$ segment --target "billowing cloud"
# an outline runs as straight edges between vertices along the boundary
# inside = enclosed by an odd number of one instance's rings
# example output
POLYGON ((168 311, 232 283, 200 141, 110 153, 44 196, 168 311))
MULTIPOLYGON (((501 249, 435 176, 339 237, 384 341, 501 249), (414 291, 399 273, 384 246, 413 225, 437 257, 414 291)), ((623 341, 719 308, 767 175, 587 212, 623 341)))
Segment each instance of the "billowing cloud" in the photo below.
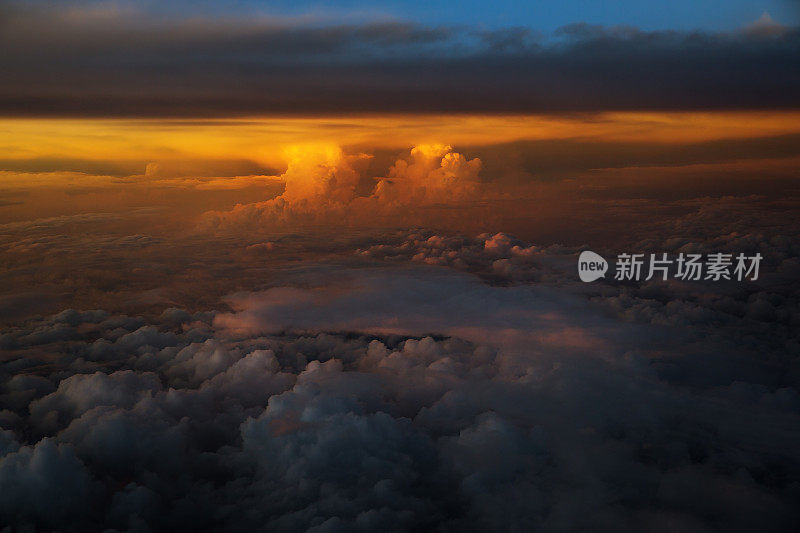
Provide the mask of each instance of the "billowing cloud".
POLYGON ((246 204, 240 204, 230 211, 205 213, 204 225, 211 228, 224 228, 246 224, 253 226, 277 225, 289 223, 306 224, 320 222, 343 224, 362 222, 381 217, 402 216, 406 219, 418 209, 441 204, 456 205, 477 199, 481 192, 479 174, 482 162, 477 157, 470 160, 447 145, 433 144, 414 146, 407 157, 398 159, 388 170, 387 176, 373 179, 367 193, 358 194, 360 185, 367 177, 365 172, 370 156, 365 154, 345 154, 340 148, 331 146, 295 146, 287 149, 288 169, 279 177, 285 184, 284 192, 274 199, 246 204))
POLYGON ((400 159, 390 168, 388 176, 379 180, 375 189, 374 196, 380 202, 403 205, 422 205, 434 203, 453 203, 472 198, 478 186, 478 174, 481 168, 481 161, 477 159, 468 160, 461 153, 452 152, 451 146, 439 145, 422 145, 412 148, 409 160, 400 159))
MULTIPOLYGON (((298 272, 290 283, 265 292, 236 296, 233 312, 192 313, 174 308, 149 319, 70 310, 7 329, 8 355, 0 365, 0 423, 0 518, 13 526, 142 529, 213 526, 216 530, 305 530, 534 529, 550 531, 593 527, 611 531, 668 528, 740 531, 790 529, 798 518, 794 485, 800 477, 798 375, 764 359, 794 364, 795 357, 785 350, 797 336, 789 328, 739 315, 734 303, 706 292, 693 303, 704 312, 681 314, 689 322, 649 323, 637 306, 652 301, 654 286, 622 287, 609 283, 586 295, 578 281, 565 280, 556 292, 549 281, 528 285, 488 285, 472 275, 400 259, 396 256, 463 257, 461 269, 482 271, 500 259, 526 258, 519 268, 557 270, 561 264, 544 260, 570 251, 540 249, 502 233, 473 238, 399 234, 393 249, 369 247, 392 265, 346 274, 332 266, 298 272), (35 333, 62 328, 71 333, 54 338, 35 333), (770 339, 759 333, 769 323, 770 339)), ((674 303, 691 297, 688 289, 664 285, 674 303)))

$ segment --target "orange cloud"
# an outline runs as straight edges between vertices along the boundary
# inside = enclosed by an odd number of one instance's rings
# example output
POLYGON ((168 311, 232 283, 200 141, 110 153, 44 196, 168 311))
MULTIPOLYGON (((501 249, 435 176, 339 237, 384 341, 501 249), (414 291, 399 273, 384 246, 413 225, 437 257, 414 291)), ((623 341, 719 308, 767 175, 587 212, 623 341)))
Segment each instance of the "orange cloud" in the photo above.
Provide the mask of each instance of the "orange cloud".
POLYGON ((417 145, 411 150, 409 159, 400 159, 390 168, 388 177, 380 179, 377 183, 373 197, 381 203, 398 205, 409 204, 423 205, 433 203, 451 203, 455 201, 462 201, 474 195, 478 187, 478 174, 481 168, 481 159, 467 160, 462 154, 453 152, 450 146, 439 144, 417 145))
POLYGON ((350 202, 354 198, 360 175, 370 157, 365 154, 345 155, 337 145, 296 145, 285 149, 289 161, 287 170, 281 177, 285 183, 285 190, 280 199, 291 204, 310 203, 317 204, 338 204, 350 202))
POLYGON ((206 214, 205 223, 211 227, 225 227, 244 223, 277 224, 292 222, 309 223, 334 219, 340 222, 378 214, 385 215, 402 209, 438 204, 452 204, 467 201, 479 193, 481 161, 477 158, 469 160, 446 144, 424 144, 413 147, 408 156, 397 160, 384 177, 378 177, 370 195, 357 196, 357 186, 363 176, 370 156, 365 154, 346 154, 338 147, 327 145, 300 145, 289 148, 286 153, 289 158, 288 168, 281 178, 285 184, 285 191, 276 198, 264 201, 237 205, 233 210, 225 212, 215 211, 206 214))
POLYGON ((307 118, 257 117, 246 119, 186 120, 126 120, 0 119, 0 159, 71 158, 94 160, 168 161, 173 160, 225 160, 247 158, 271 167, 284 168, 291 157, 291 147, 301 145, 327 145, 354 147, 358 150, 401 147, 435 142, 444 138, 458 146, 487 145, 521 140, 554 139, 577 139, 607 142, 641 142, 682 143, 739 138, 761 137, 800 133, 800 111, 721 112, 696 113, 631 112, 566 115, 478 115, 321 117, 307 118))

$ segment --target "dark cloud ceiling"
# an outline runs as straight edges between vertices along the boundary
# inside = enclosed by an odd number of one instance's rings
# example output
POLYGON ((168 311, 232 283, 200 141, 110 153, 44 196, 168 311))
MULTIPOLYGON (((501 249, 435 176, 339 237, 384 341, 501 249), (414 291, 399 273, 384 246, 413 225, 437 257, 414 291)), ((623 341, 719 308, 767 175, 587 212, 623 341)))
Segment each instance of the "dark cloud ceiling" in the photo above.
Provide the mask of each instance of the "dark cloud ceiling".
POLYGON ((549 112, 658 109, 667 110, 790 108, 800 106, 800 30, 775 24, 755 26, 736 32, 643 31, 633 28, 606 28, 582 24, 569 25, 547 38, 523 27, 486 31, 471 27, 430 27, 408 22, 371 22, 331 25, 303 21, 265 18, 195 19, 158 18, 123 11, 83 12, 14 8, 0 10, 0 43, 6 51, 0 62, 4 80, 0 92, 1 115, 126 116, 209 116, 278 113, 293 114, 379 112, 549 112))

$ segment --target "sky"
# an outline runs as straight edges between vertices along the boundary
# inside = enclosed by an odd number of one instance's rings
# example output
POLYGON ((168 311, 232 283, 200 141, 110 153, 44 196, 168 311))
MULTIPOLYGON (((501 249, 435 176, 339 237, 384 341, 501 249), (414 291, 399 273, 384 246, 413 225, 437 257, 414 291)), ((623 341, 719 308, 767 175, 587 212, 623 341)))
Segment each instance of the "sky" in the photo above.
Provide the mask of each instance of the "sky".
POLYGON ((553 2, 164 2, 35 0, 0 5, 0 302, 0 529, 112 531, 440 531, 779 532, 800 531, 800 21, 795 1, 553 2), (621 254, 677 258, 761 257, 759 277, 616 279, 621 254), (578 274, 579 256, 589 250, 609 261, 607 276, 585 283, 578 274))

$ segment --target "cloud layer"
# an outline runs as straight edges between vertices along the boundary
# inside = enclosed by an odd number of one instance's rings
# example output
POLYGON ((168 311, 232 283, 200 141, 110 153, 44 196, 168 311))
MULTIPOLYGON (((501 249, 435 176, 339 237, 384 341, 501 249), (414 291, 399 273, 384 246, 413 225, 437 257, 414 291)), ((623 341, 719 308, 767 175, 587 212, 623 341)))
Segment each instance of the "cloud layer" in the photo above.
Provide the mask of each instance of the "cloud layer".
MULTIPOLYGON (((417 230, 371 238, 351 253, 359 263, 300 262, 284 270, 271 289, 229 296, 228 310, 195 312, 171 308, 158 315, 138 316, 71 310, 4 328, 0 340, 0 520, 18 527, 138 530, 175 528, 288 531, 528 530, 673 531, 789 531, 798 525, 797 503, 800 478, 800 373, 797 330, 799 294, 792 282, 799 252, 793 239, 733 233, 700 241, 673 237, 658 244, 668 251, 758 250, 767 257, 763 279, 750 285, 599 282, 583 286, 573 273, 577 248, 538 247, 503 233, 464 237, 417 230)), ((286 244, 274 243, 263 251, 270 254, 286 244)))
POLYGON ((553 39, 543 39, 524 27, 493 30, 446 26, 430 27, 395 21, 331 24, 313 20, 259 17, 220 20, 155 16, 128 6, 30 6, 14 3, 0 11, 1 43, 8 52, 1 60, 6 79, 0 94, 0 113, 7 115, 132 116, 212 116, 365 112, 533 112, 662 109, 797 108, 800 74, 795 60, 800 42, 798 31, 765 20, 739 32, 715 33, 675 31, 646 32, 631 28, 601 28, 579 23, 563 28, 553 39))

